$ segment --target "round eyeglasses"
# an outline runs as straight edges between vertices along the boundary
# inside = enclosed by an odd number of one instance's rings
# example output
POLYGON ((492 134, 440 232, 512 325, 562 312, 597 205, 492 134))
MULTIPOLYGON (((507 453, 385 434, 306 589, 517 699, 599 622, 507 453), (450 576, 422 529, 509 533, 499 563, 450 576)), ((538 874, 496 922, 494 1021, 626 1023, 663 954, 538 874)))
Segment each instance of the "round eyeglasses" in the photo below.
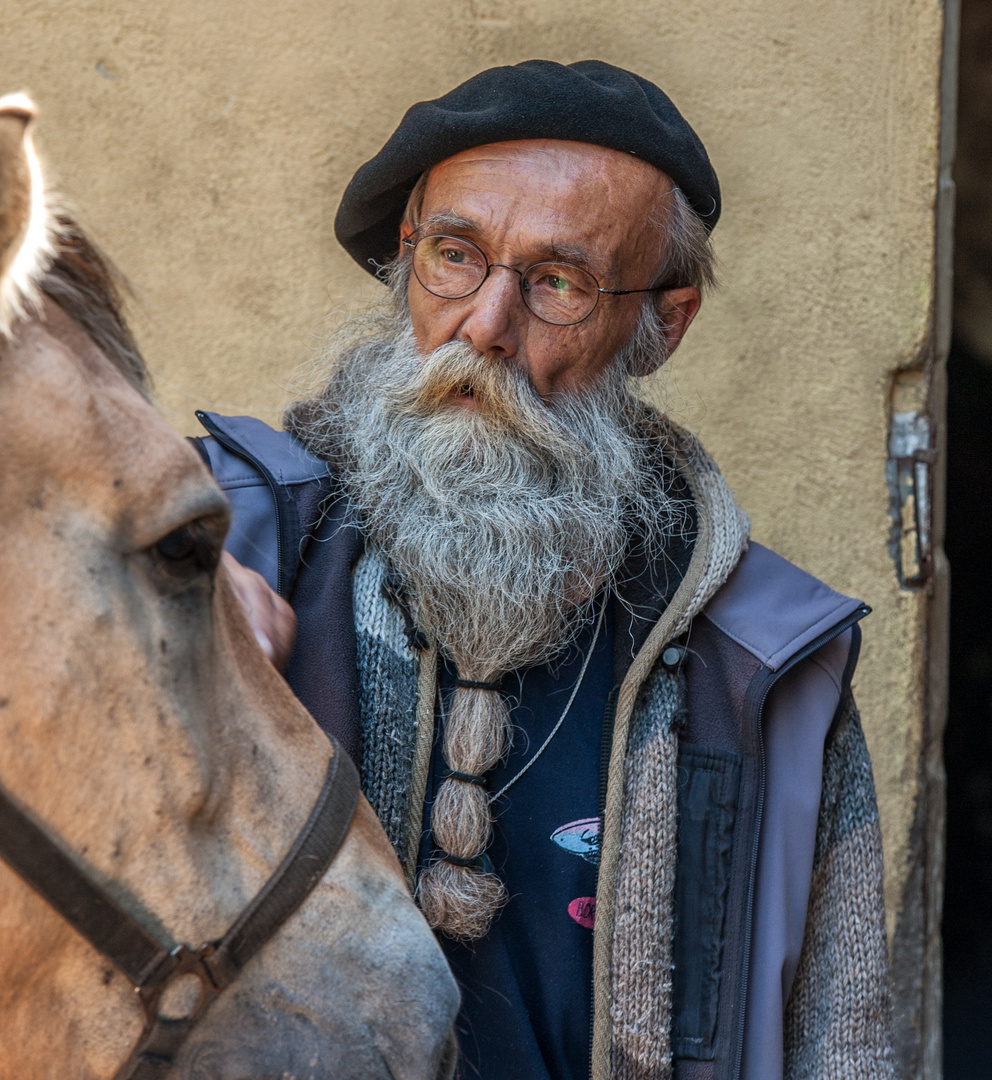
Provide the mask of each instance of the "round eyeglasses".
POLYGON ((602 288, 591 273, 569 262, 545 261, 534 263, 522 271, 506 264, 490 263, 482 250, 474 243, 462 237, 432 234, 416 240, 404 239, 401 244, 412 249, 413 271, 419 283, 431 294, 444 299, 461 299, 471 295, 481 287, 493 269, 499 267, 508 269, 519 275, 520 291, 524 303, 535 316, 550 324, 564 326, 579 324, 593 313, 601 294, 612 296, 661 291, 669 286, 657 286, 645 289, 615 290, 602 288))

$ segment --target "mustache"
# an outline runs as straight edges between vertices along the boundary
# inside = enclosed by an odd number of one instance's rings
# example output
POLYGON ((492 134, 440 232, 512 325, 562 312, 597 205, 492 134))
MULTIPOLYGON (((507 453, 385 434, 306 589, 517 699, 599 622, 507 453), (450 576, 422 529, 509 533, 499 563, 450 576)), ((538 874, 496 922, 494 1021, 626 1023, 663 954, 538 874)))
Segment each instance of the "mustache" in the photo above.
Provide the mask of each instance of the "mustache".
POLYGON ((429 416, 448 407, 465 408, 456 400, 466 394, 472 397, 476 414, 498 425, 516 423, 521 413, 544 405, 523 370, 499 356, 481 353, 468 343, 455 341, 444 344, 419 359, 416 369, 407 382, 407 393, 398 395, 398 403, 404 405, 412 415, 429 416))
POLYGON ((547 402, 537 393, 523 367, 498 355, 481 353, 466 342, 448 342, 426 355, 413 356, 384 396, 388 418, 399 425, 435 423, 438 440, 448 438, 458 432, 469 438, 476 449, 502 444, 508 453, 512 446, 580 475, 591 467, 588 445, 577 434, 583 427, 574 421, 584 408, 583 393, 577 392, 547 402), (460 399, 467 395, 472 397, 471 407, 460 399))

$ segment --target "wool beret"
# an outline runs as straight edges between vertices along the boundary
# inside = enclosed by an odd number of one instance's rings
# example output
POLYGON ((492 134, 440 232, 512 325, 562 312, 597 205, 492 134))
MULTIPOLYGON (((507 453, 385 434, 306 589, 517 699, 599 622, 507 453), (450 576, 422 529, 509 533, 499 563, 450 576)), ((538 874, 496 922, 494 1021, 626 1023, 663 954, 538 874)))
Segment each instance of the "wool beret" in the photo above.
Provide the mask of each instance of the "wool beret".
POLYGON ((587 60, 568 65, 546 60, 531 60, 517 65, 492 68, 479 73, 441 97, 412 105, 380 152, 359 168, 345 191, 334 222, 337 239, 357 262, 371 274, 396 257, 400 225, 409 195, 421 175, 433 165, 463 151, 490 143, 541 138, 591 143, 638 156, 670 175, 709 231, 721 215, 718 181, 701 141, 670 100, 657 86, 637 75, 601 61, 587 60))

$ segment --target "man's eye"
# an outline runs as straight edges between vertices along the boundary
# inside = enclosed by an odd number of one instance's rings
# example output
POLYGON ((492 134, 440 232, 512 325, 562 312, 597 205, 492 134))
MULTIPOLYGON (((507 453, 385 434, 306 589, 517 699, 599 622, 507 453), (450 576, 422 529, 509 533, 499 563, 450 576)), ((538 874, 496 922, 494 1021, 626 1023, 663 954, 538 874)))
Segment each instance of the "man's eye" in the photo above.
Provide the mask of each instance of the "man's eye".
POLYGON ((543 273, 531 280, 524 278, 525 291, 534 288, 545 290, 563 296, 574 289, 574 283, 561 274, 551 273, 543 273))
POLYGON ((442 260, 449 264, 454 264, 459 265, 464 264, 467 260, 467 253, 462 250, 451 248, 441 250, 442 260))

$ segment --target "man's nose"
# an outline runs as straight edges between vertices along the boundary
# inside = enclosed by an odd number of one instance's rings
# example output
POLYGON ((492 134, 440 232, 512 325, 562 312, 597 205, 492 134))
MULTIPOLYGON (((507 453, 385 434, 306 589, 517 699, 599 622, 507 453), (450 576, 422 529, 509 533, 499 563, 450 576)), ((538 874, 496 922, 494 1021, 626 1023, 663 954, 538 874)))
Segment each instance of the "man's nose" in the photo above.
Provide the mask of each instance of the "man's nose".
POLYGON ((519 271, 502 264, 493 264, 486 279, 478 290, 467 299, 469 308, 459 328, 458 336, 473 345, 476 350, 483 354, 494 351, 508 358, 514 357, 519 349, 524 320, 529 316, 521 295, 519 271))

